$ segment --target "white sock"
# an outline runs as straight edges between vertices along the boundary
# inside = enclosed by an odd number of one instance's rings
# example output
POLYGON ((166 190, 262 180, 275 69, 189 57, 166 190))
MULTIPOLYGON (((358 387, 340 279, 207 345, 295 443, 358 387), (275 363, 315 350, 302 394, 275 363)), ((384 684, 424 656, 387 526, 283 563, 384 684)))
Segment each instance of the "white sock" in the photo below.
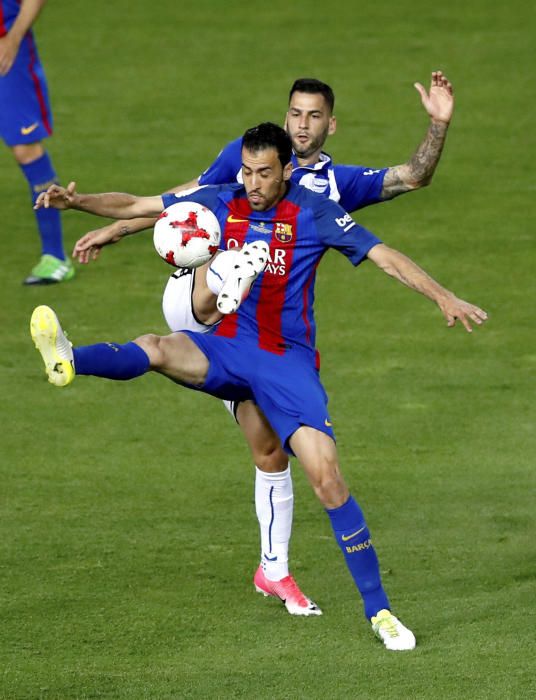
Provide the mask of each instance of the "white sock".
POLYGON ((255 497, 256 511, 259 523, 261 536, 261 563, 267 580, 277 581, 289 575, 288 562, 288 552, 291 533, 293 513, 293 489, 290 466, 290 462, 287 468, 284 472, 273 473, 263 472, 256 466, 255 497))
POLYGON ((219 253, 219 254, 214 257, 207 271, 206 276, 207 285, 212 293, 217 296, 221 290, 226 279, 230 271, 234 265, 239 251, 233 249, 219 253))

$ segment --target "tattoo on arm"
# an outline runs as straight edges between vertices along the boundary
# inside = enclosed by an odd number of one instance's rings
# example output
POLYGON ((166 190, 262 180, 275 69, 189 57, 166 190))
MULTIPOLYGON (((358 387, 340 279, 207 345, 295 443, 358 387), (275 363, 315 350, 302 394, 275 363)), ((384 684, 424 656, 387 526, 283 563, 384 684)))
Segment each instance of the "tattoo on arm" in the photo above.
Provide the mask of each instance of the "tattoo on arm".
POLYGON ((398 166, 390 167, 387 171, 384 178, 381 195, 382 199, 391 199, 412 189, 403 181, 401 171, 408 167, 405 165, 400 165, 398 166))
POLYGON ((157 218, 139 218, 128 220, 123 220, 118 222, 119 230, 119 234, 121 237, 131 235, 152 228, 156 222, 157 218))
POLYGON ((447 134, 448 124, 441 122, 433 122, 430 126, 425 138, 411 158, 407 163, 389 168, 385 176, 382 189, 382 199, 388 199, 423 186, 430 182, 441 155, 447 134))

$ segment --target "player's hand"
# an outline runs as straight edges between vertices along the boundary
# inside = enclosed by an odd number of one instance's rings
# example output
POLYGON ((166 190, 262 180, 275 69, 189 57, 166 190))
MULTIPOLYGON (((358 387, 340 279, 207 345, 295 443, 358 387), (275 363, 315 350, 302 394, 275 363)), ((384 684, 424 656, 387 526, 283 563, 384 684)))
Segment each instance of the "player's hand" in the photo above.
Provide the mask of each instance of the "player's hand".
POLYGON ((8 33, 4 37, 0 38, 0 76, 5 76, 11 68, 14 62, 18 52, 19 45, 8 33))
POLYGON ((449 327, 453 327, 459 319, 468 332, 472 332, 472 322, 478 326, 483 324, 487 320, 488 316, 486 312, 478 307, 452 295, 438 301, 438 305, 446 320, 449 327))
POLYGON ((430 90, 428 94, 421 83, 415 83, 414 86, 420 94, 422 104, 431 118, 436 121, 440 121, 448 124, 451 120, 454 107, 454 100, 453 89, 451 83, 441 71, 434 71, 432 74, 430 90))
POLYGON ((70 208, 74 201, 77 194, 75 190, 76 184, 75 182, 70 182, 67 188, 55 184, 50 186, 46 192, 42 192, 38 197, 34 205, 34 209, 47 208, 53 208, 63 210, 70 208))
POLYGON ((87 233, 76 242, 73 250, 72 257, 83 264, 87 264, 91 260, 95 260, 99 257, 101 250, 104 246, 116 243, 121 240, 121 233, 118 227, 120 222, 115 222, 87 233))

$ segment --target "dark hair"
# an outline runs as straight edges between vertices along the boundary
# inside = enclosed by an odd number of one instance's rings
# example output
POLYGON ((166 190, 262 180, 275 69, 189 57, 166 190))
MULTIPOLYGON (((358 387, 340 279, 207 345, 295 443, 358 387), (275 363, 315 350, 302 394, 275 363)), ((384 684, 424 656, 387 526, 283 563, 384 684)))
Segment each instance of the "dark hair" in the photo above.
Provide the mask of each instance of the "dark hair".
POLYGON ((294 92, 301 92, 311 94, 322 94, 331 112, 333 112, 335 101, 335 97, 332 88, 328 85, 316 79, 310 78, 301 78, 294 81, 289 94, 289 104, 294 92))
POLYGON ((264 122, 255 127, 248 129, 244 134, 242 140, 242 147, 252 152, 255 152, 269 148, 276 148, 281 165, 284 167, 290 162, 292 153, 292 145, 289 137, 285 130, 273 123, 269 122, 264 122))

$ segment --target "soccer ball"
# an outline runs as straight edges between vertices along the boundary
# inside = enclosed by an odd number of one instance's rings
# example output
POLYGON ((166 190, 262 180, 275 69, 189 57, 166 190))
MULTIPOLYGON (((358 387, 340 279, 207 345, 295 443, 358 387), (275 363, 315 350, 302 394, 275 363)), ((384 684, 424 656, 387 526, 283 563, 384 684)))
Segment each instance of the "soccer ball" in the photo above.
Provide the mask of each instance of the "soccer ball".
POLYGON ((153 238, 155 249, 162 258, 172 266, 184 268, 197 268, 210 260, 218 250, 221 234, 219 222, 213 212, 204 206, 195 202, 183 202, 173 203, 163 211, 155 224, 153 238))

